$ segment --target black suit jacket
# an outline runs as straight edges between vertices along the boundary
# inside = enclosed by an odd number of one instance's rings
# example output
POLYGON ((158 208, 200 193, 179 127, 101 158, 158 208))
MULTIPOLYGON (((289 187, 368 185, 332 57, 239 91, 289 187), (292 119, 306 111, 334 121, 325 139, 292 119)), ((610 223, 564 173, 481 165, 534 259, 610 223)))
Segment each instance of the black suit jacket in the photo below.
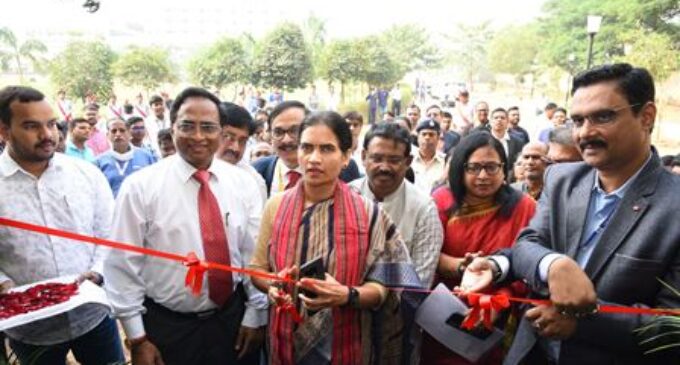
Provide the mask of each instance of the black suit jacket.
MULTIPOLYGON (((672 175, 661 166, 655 153, 627 191, 603 233, 584 269, 594 285, 600 302, 627 306, 680 308, 680 297, 661 284, 659 279, 676 289, 680 288, 680 176, 672 175)), ((544 190, 538 203, 536 214, 527 228, 522 231, 515 245, 502 253, 511 261, 509 280, 522 279, 536 292, 544 286, 537 274, 540 259, 552 252, 563 253, 575 259, 585 223, 590 196, 596 177, 595 170, 583 162, 556 165, 546 171, 544 190)), ((600 313, 578 321, 576 334, 561 343, 559 364, 663 364, 678 363, 680 351, 677 347, 655 355, 645 355, 636 331, 649 323, 652 318, 648 316, 606 314, 600 313)), ((527 320, 522 319, 514 342, 505 360, 505 364, 517 364, 538 347, 536 332, 527 320)), ((654 336, 654 330, 644 338, 654 336)))
MULTIPOLYGON (((278 160, 278 156, 268 156, 254 162, 252 165, 265 181, 267 188, 267 193, 269 197, 271 194, 271 185, 273 180, 276 164, 278 160)), ((354 160, 351 159, 347 167, 341 171, 339 178, 345 182, 348 183, 362 176, 361 175, 354 160)))

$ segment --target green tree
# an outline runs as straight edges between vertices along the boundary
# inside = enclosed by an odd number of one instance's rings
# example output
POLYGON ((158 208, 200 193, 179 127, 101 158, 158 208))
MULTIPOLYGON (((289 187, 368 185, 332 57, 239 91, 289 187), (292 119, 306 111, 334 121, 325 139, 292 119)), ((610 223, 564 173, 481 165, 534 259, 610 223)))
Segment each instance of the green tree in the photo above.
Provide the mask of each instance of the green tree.
POLYGON ((371 36, 360 39, 357 43, 357 50, 362 56, 361 69, 359 73, 358 79, 363 81, 372 86, 388 86, 400 80, 404 75, 403 70, 400 69, 398 64, 392 58, 385 45, 381 43, 379 38, 375 36, 371 36))
POLYGON ((57 88, 62 88, 72 95, 84 98, 88 91, 94 92, 101 100, 106 100, 112 92, 113 86, 113 76, 111 71, 112 65, 116 59, 116 55, 107 44, 100 40, 94 41, 73 41, 59 54, 55 58, 50 66, 50 76, 53 83, 57 88))
POLYGON ((627 62, 636 66, 648 69, 656 81, 660 82, 668 78, 672 72, 680 68, 680 53, 673 49, 671 37, 665 34, 646 31, 638 29, 629 31, 620 38, 624 41, 624 50, 627 50, 624 55, 616 58, 617 61, 627 62))
POLYGON ((326 31, 325 20, 322 19, 312 14, 305 21, 303 25, 303 33, 305 41, 309 48, 315 76, 319 75, 320 69, 322 66, 324 48, 326 44, 326 31))
POLYGON ((244 83, 249 81, 250 72, 249 67, 249 59, 246 48, 243 45, 241 40, 227 37, 223 37, 208 47, 199 52, 189 63, 188 68, 189 74, 192 81, 206 87, 213 87, 217 89, 221 89, 232 83, 242 82, 244 83))
POLYGON ((318 75, 329 82, 329 84, 335 81, 339 82, 341 87, 340 89, 341 103, 344 103, 345 93, 345 85, 351 81, 360 81, 359 78, 365 67, 366 59, 360 50, 356 40, 333 40, 326 46, 322 55, 318 75))
POLYGON ((167 82, 169 83, 177 81, 177 75, 175 67, 170 60, 168 51, 157 47, 147 47, 143 48, 133 47, 120 56, 112 66, 114 76, 123 82, 123 84, 130 86, 140 86, 148 91, 156 88, 163 83, 167 82))
POLYGON ((570 67, 570 55, 575 54, 575 62, 580 70, 585 69, 589 42, 586 30, 586 19, 588 15, 604 16, 601 27, 595 38, 593 50, 593 64, 609 62, 624 55, 624 40, 631 29, 663 34, 667 36, 676 52, 680 47, 680 26, 675 20, 680 13, 680 3, 676 0, 661 0, 657 1, 639 0, 548 0, 544 6, 545 16, 540 20, 541 48, 540 56, 542 64, 558 66, 567 71, 570 67))
POLYGON ((40 56, 47 51, 47 47, 40 41, 32 39, 27 40, 22 43, 18 40, 13 32, 7 26, 0 29, 0 65, 3 70, 8 70, 13 62, 15 69, 19 74, 21 83, 24 83, 24 77, 26 61, 30 62, 35 70, 41 70, 41 63, 45 60, 40 56))
POLYGON ((525 25, 523 26, 509 26, 498 31, 490 42, 488 54, 488 63, 491 71, 499 73, 505 73, 513 75, 519 80, 525 75, 532 72, 534 62, 538 54, 539 48, 539 38, 534 25, 525 25))
POLYGON ((383 32, 380 36, 380 42, 389 52, 397 67, 398 72, 404 74, 410 71, 415 70, 429 68, 435 68, 441 66, 443 58, 439 48, 432 44, 430 35, 423 27, 413 24, 405 24, 401 25, 394 25, 383 32))
POLYGON ((258 50, 254 65, 254 78, 257 83, 266 87, 276 87, 288 90, 305 87, 312 79, 312 66, 310 53, 300 27, 290 23, 283 23, 270 32, 264 39, 258 50))
POLYGON ((469 25, 459 24, 455 33, 455 37, 447 35, 445 36, 453 46, 449 55, 450 62, 458 66, 462 72, 471 89, 473 88, 473 81, 484 71, 488 68, 487 63, 487 53, 488 45, 492 37, 489 20, 473 25, 469 25))

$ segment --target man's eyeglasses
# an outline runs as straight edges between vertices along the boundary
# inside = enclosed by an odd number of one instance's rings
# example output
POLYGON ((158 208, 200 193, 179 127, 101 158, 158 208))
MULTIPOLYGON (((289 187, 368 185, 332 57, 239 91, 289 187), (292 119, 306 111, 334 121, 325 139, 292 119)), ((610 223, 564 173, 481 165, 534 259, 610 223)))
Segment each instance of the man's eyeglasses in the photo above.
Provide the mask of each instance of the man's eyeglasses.
POLYGON ((614 122, 619 112, 628 108, 638 107, 643 104, 634 104, 612 109, 607 109, 601 110, 591 113, 587 115, 572 115, 571 117, 574 127, 578 128, 582 128, 586 120, 590 121, 591 124, 596 126, 608 124, 614 122))
POLYGON ((145 130, 145 126, 141 125, 143 126, 135 126, 131 127, 131 130, 134 131, 143 131, 145 130))
POLYGON ((222 134, 222 138, 226 141, 235 143, 239 145, 240 146, 245 146, 248 140, 248 137, 239 137, 234 134, 229 132, 226 132, 222 134))
POLYGON ((287 129, 281 128, 273 128, 272 133, 272 138, 276 140, 282 140, 287 133, 291 138, 296 139, 298 138, 300 127, 301 126, 297 125, 291 127, 287 129))
POLYGON ((195 134, 197 130, 197 125, 200 130, 202 134, 206 135, 213 136, 217 134, 221 131, 221 125, 214 123, 198 123, 198 124, 191 122, 182 122, 177 125, 178 131, 186 135, 190 135, 195 134))
POLYGON ((481 173, 482 170, 485 170, 488 175, 495 175, 499 173, 504 165, 503 163, 483 163, 485 164, 477 163, 464 163, 464 169, 466 173, 477 176, 481 173))

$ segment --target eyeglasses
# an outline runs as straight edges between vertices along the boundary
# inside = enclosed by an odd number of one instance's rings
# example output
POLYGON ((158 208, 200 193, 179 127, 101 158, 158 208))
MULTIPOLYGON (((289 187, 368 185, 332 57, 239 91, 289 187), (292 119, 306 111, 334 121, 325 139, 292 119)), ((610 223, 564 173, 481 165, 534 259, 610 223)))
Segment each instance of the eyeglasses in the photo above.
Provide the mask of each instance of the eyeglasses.
POLYGON ((141 131, 145 130, 145 126, 141 125, 143 126, 135 126, 131 127, 131 130, 134 131, 141 131))
POLYGON ((298 138, 300 127, 298 124, 287 129, 281 128, 273 128, 272 133, 272 138, 276 140, 282 140, 287 133, 291 138, 296 139, 298 138))
POLYGON ((637 107, 643 104, 637 103, 639 104, 628 105, 613 109, 606 109, 597 111, 584 116, 578 115, 572 115, 571 118, 575 128, 582 128, 584 125, 586 120, 590 121, 591 124, 596 126, 605 125, 611 123, 615 121, 618 113, 623 110, 630 108, 637 107))
POLYGON ((372 163, 379 164, 385 162, 390 165, 398 165, 402 163, 403 160, 404 162, 405 157, 392 155, 393 156, 388 156, 377 154, 371 154, 367 156, 368 160, 372 163))
POLYGON ((183 134, 188 135, 196 134, 197 129, 197 125, 201 132, 201 133, 206 135, 213 136, 217 134, 221 131, 221 125, 214 123, 201 123, 197 124, 192 122, 182 122, 177 125, 177 130, 183 134))
POLYGON ((466 173, 477 176, 480 174, 482 170, 485 170, 488 175, 495 175, 499 173, 504 165, 503 163, 483 163, 485 164, 477 163, 465 163, 463 167, 466 173))
POLYGON ((234 134, 229 132, 226 132, 222 134, 222 138, 226 141, 230 142, 234 142, 240 146, 245 146, 248 140, 248 137, 239 137, 234 134))

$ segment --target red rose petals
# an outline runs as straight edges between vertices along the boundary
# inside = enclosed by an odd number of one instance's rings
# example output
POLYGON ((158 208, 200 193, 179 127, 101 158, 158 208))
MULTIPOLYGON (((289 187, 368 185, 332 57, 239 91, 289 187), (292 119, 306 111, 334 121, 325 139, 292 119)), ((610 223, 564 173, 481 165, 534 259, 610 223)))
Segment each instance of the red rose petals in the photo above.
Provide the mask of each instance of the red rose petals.
POLYGON ((34 311, 64 302, 68 300, 78 292, 78 284, 74 282, 69 284, 55 283, 46 283, 36 285, 22 292, 13 292, 0 294, 0 320, 6 319, 14 316, 34 311))

